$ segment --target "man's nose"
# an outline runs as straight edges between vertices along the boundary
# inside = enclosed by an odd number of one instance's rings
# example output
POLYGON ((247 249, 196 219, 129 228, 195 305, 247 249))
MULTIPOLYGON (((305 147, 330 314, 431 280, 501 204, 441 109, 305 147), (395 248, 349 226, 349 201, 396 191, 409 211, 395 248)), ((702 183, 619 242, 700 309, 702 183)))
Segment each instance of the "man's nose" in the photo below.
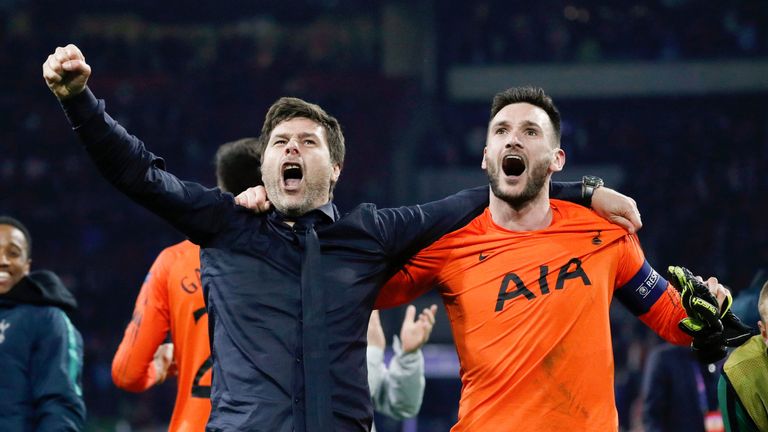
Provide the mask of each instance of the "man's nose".
POLYGON ((297 141, 292 139, 291 141, 290 139, 286 145, 285 150, 286 154, 290 155, 291 154, 298 154, 299 152, 299 146, 297 141))
POLYGON ((7 254, 3 253, 0 253, 0 267, 4 267, 9 265, 10 261, 8 258, 7 254))
POLYGON ((513 133, 509 135, 509 139, 505 145, 505 148, 522 148, 523 146, 523 142, 519 134, 515 133, 513 133))

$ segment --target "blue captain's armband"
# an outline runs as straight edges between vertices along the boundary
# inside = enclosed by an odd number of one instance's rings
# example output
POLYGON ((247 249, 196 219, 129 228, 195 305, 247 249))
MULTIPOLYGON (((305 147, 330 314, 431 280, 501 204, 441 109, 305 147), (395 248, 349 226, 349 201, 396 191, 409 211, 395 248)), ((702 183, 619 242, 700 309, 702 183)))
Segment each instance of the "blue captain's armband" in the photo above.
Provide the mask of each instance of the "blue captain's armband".
POLYGON ((642 266, 635 275, 624 285, 615 291, 615 295, 634 315, 639 316, 649 311, 652 306, 665 291, 668 285, 667 281, 645 261, 642 266))

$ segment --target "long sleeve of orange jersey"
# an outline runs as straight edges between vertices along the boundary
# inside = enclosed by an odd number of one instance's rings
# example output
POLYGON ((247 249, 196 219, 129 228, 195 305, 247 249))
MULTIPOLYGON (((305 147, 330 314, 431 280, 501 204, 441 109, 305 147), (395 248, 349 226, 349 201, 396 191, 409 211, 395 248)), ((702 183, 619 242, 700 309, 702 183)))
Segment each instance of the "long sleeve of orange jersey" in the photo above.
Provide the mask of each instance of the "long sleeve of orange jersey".
POLYGON ((385 309, 411 303, 415 299, 433 288, 435 284, 435 276, 445 261, 447 252, 431 246, 419 252, 384 285, 380 291, 375 304, 375 309, 385 309))
POLYGON ((668 342, 678 345, 689 345, 692 338, 680 330, 677 325, 679 321, 687 316, 682 306, 678 292, 657 272, 650 265, 645 259, 638 238, 634 235, 626 237, 623 241, 622 252, 618 265, 615 296, 620 301, 645 324, 668 342))
POLYGON ((129 323, 112 363, 112 378, 116 386, 127 391, 138 392, 144 391, 156 383, 157 379, 157 373, 152 362, 157 348, 165 339, 170 327, 168 298, 167 293, 167 278, 172 258, 167 251, 163 251, 154 262, 143 284, 137 299, 131 322, 129 323))

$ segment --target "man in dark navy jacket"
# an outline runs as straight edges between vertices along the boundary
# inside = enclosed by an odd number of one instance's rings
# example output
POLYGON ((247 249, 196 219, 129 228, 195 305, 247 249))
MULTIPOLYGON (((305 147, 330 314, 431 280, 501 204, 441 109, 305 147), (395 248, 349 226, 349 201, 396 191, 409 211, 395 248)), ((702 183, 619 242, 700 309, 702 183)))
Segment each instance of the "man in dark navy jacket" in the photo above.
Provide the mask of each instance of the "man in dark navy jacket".
POLYGON ((0 215, 0 431, 79 431, 84 429, 85 412, 80 383, 82 367, 83 345, 82 338, 70 321, 66 313, 76 309, 75 299, 56 275, 48 271, 30 271, 31 242, 28 229, 16 219, 0 215))
MULTIPOLYGON (((43 64, 43 74, 51 91, 57 96, 91 158, 106 178, 125 194, 171 223, 201 247, 202 279, 207 299, 214 360, 211 415, 207 430, 290 431, 368 431, 373 417, 367 384, 365 354, 367 322, 379 288, 407 258, 439 237, 465 224, 488 204, 488 187, 467 190, 437 202, 395 209, 380 209, 364 203, 342 218, 329 198, 343 166, 344 140, 338 122, 319 107, 294 98, 282 98, 270 108, 262 129, 262 177, 275 211, 258 215, 235 205, 232 195, 180 180, 164 170, 164 161, 146 150, 142 142, 130 134, 105 113, 104 106, 85 86, 91 71, 77 46, 59 47, 43 64)), ((610 206, 628 214, 636 210, 627 198, 608 190, 600 194, 613 197, 610 206)), ((582 196, 580 183, 563 190, 560 184, 552 192, 569 192, 574 199, 582 196)))

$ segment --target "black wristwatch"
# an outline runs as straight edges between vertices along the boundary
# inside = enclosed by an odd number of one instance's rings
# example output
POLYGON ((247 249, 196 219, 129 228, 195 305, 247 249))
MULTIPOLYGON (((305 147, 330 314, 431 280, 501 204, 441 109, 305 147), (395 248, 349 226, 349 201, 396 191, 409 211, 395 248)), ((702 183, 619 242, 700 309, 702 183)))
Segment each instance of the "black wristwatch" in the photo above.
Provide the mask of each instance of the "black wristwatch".
POLYGON ((604 186, 604 181, 600 177, 588 175, 584 175, 582 179, 582 198, 586 206, 591 208, 592 198, 595 190, 600 187, 604 186))

